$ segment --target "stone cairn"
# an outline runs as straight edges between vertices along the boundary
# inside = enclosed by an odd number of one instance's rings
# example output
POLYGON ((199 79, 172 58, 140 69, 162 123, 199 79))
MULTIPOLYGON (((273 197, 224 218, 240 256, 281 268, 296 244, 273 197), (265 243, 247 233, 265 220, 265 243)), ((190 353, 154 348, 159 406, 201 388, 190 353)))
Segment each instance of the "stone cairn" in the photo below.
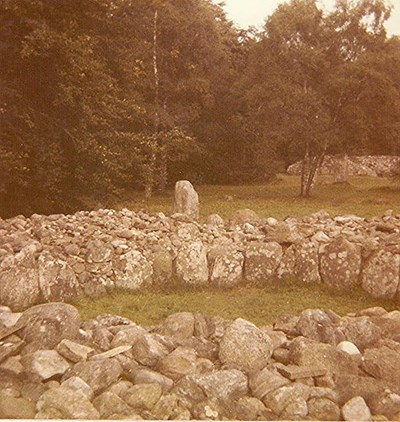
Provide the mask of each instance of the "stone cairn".
POLYGON ((109 210, 83 211, 70 215, 33 215, 29 218, 22 216, 0 221, 0 303, 18 312, 41 302, 67 301, 84 294, 92 297, 106 294, 114 288, 138 289, 175 281, 193 285, 209 284, 224 287, 234 287, 239 283, 248 282, 266 285, 277 283, 286 278, 294 278, 305 283, 322 283, 333 289, 350 289, 359 285, 370 295, 377 298, 400 300, 400 216, 388 211, 383 217, 367 219, 350 215, 333 217, 322 211, 302 219, 290 218, 280 221, 273 218, 262 220, 252 210, 238 210, 226 224, 218 215, 210 215, 205 224, 201 224, 186 214, 176 213, 168 217, 162 213, 152 214, 125 210, 119 211, 109 210))
POLYGON ((83 323, 77 309, 61 302, 33 306, 22 313, 14 313, 8 308, 0 307, 0 418, 74 419, 247 420, 326 420, 371 421, 400 420, 400 311, 388 312, 378 307, 341 317, 330 311, 309 309, 296 316, 282 315, 271 325, 258 327, 243 319, 228 321, 221 318, 185 312, 170 315, 158 326, 142 327, 123 317, 103 314, 83 323))
POLYGON ((258 327, 242 319, 230 321, 201 314, 182 313, 171 315, 160 325, 144 328, 121 316, 102 315, 84 323, 75 307, 63 303, 82 294, 93 296, 105 294, 118 287, 134 290, 176 280, 188 285, 207 284, 230 288, 246 282, 268 285, 292 276, 305 283, 323 283, 333 289, 351 289, 358 285, 374 297, 400 300, 400 216, 389 210, 381 217, 366 219, 350 215, 332 217, 323 210, 303 219, 287 218, 282 222, 272 218, 264 220, 251 210, 238 210, 227 223, 217 215, 210 216, 204 224, 199 224, 185 207, 170 216, 142 212, 102 210, 65 215, 33 215, 29 218, 22 216, 0 221, 0 305, 0 418, 79 419, 117 419, 354 420, 400 420, 400 312, 375 307, 341 317, 329 310, 309 309, 298 315, 282 315, 271 325, 258 327))

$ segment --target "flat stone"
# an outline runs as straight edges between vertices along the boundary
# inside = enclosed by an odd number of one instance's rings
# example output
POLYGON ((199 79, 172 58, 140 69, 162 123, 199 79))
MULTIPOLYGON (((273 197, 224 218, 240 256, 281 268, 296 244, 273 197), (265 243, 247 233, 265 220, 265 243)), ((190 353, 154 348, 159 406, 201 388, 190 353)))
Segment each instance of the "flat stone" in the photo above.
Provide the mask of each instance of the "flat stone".
POLYGON ((121 346, 117 347, 105 352, 91 356, 89 360, 99 360, 111 358, 126 352, 132 349, 132 345, 129 346, 127 345, 123 346, 121 346))
POLYGON ((24 327, 19 325, 17 326, 10 326, 12 327, 2 326, 0 324, 0 341, 5 338, 15 333, 23 328, 24 327))
POLYGON ((284 377, 278 373, 274 372, 267 368, 264 368, 263 370, 251 376, 249 382, 250 389, 253 395, 257 398, 261 400, 270 393, 284 386, 289 384, 291 382, 285 377, 284 377))
POLYGON ((277 370, 284 376, 289 379, 293 381, 298 379, 307 378, 313 377, 324 376, 327 372, 326 368, 322 368, 309 366, 302 366, 290 365, 286 366, 282 365, 276 365, 277 370))
POLYGON ((0 362, 4 361, 4 360, 13 355, 17 354, 21 349, 25 343, 24 341, 20 341, 16 343, 14 343, 8 342, 1 345, 0 346, 0 362))
POLYGON ((24 357, 23 362, 25 367, 27 371, 36 375, 42 380, 48 379, 56 375, 63 375, 70 367, 69 363, 55 350, 39 350, 30 355, 24 357))
POLYGON ((67 339, 64 339, 57 345, 56 349, 60 355, 69 360, 76 363, 77 362, 86 360, 94 351, 94 349, 80 344, 67 339))
POLYGON ((119 362, 114 359, 105 359, 101 360, 81 362, 74 365, 74 367, 68 372, 64 378, 66 380, 71 377, 76 376, 82 378, 93 390, 96 393, 105 389, 117 381, 122 374, 123 370, 119 362))

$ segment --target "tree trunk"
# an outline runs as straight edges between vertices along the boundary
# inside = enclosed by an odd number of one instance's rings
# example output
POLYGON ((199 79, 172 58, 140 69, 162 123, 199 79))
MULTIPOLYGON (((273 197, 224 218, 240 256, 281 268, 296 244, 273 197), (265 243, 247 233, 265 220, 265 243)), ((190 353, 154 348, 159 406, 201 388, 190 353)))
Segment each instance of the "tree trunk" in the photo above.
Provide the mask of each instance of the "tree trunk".
MULTIPOLYGON (((158 68, 157 45, 157 37, 158 15, 158 10, 156 10, 154 14, 153 29, 153 61, 154 83, 154 90, 155 94, 154 99, 155 112, 154 117, 154 134, 158 133, 160 124, 159 109, 159 77, 158 68)), ((147 172, 145 179, 145 198, 147 199, 151 198, 153 191, 155 183, 156 159, 156 149, 157 147, 154 142, 151 142, 150 147, 150 158, 147 172)))
POLYGON ((325 148, 319 155, 315 155, 311 156, 310 152, 309 143, 307 142, 305 155, 303 159, 301 175, 301 190, 300 197, 310 197, 312 190, 314 186, 317 173, 323 162, 325 155, 325 148))

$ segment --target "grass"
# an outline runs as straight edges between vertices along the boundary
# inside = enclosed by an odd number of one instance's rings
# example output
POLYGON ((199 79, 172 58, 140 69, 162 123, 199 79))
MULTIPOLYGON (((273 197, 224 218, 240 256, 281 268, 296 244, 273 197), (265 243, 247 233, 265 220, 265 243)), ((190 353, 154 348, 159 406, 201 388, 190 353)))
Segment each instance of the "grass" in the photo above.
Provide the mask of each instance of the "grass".
POLYGON ((139 325, 148 326, 160 323, 169 315, 178 312, 198 312, 212 316, 219 316, 229 320, 240 317, 248 320, 259 326, 270 324, 276 320, 279 315, 286 314, 298 315, 305 309, 330 309, 341 315, 374 306, 382 306, 389 311, 399 308, 393 301, 385 301, 373 299, 360 289, 356 289, 351 292, 332 292, 322 285, 301 285, 295 282, 287 282, 271 287, 241 286, 234 289, 226 290, 217 289, 212 287, 190 288, 177 285, 166 287, 161 287, 137 293, 116 290, 112 294, 95 299, 85 297, 76 300, 72 303, 78 308, 82 316, 86 320, 105 313, 113 314, 127 317, 139 325))
MULTIPOLYGON (((278 175, 272 183, 261 185, 226 186, 210 185, 204 185, 196 186, 200 200, 200 221, 204 221, 208 215, 216 213, 225 219, 229 218, 234 211, 243 208, 250 208, 259 214, 262 218, 273 217, 281 220, 288 216, 303 217, 319 210, 324 209, 333 215, 354 214, 364 217, 381 216, 388 208, 400 213, 400 183, 387 178, 365 177, 351 177, 348 185, 333 184, 331 176, 320 177, 311 198, 299 198, 299 176, 278 175)), ((172 213, 174 191, 171 189, 155 196, 146 202, 142 192, 132 192, 109 205, 116 209, 128 208, 134 210, 144 209, 150 212, 157 212, 172 213)))
MULTIPOLYGON (((205 289, 189 289, 175 286, 137 293, 117 291, 106 297, 96 299, 82 298, 74 303, 79 309, 84 318, 88 319, 102 313, 120 314, 142 325, 157 324, 170 314, 181 311, 200 312, 210 315, 218 315, 228 319, 242 317, 260 325, 271 323, 281 314, 298 314, 305 309, 312 308, 331 309, 342 315, 372 306, 383 306, 389 310, 396 309, 394 302, 384 302, 373 299, 360 290, 349 293, 332 293, 320 286, 300 286, 296 282, 267 288, 242 286, 232 290, 219 290, 209 287, 205 289)), ((344 185, 334 185, 330 176, 321 177, 310 199, 299 198, 299 176, 280 175, 273 182, 263 185, 235 186, 196 186, 200 199, 200 221, 204 221, 209 214, 217 213, 227 220, 235 210, 248 207, 264 218, 271 216, 281 220, 288 216, 303 217, 319 210, 324 209, 333 215, 354 214, 365 217, 380 216, 388 209, 393 209, 396 213, 400 213, 400 183, 384 178, 362 177, 351 177, 349 183, 344 185)), ((152 199, 146 202, 141 192, 133 192, 106 206, 117 209, 128 208, 136 211, 144 209, 150 212, 158 212, 171 213, 173 205, 173 191, 169 190, 162 194, 155 195, 152 199)))

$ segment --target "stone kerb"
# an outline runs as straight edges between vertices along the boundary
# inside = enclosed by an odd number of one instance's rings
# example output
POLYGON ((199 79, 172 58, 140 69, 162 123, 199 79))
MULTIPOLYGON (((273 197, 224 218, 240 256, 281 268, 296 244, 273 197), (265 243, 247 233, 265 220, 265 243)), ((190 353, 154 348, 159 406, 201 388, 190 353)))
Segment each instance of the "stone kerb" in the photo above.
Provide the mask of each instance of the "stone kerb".
POLYGON ((345 290, 359 286, 373 297, 400 300, 400 216, 388 211, 383 217, 367 219, 351 216, 330 217, 326 212, 320 212, 301 219, 290 218, 280 222, 272 218, 263 220, 249 210, 238 211, 226 225, 220 217, 217 225, 208 220, 206 224, 201 224, 186 215, 174 214, 169 217, 162 213, 154 214, 124 210, 120 211, 104 210, 52 216, 34 215, 30 218, 19 216, 0 222, 0 304, 9 306, 15 311, 23 310, 39 302, 67 301, 82 294, 91 295, 107 294, 111 289, 120 287, 135 291, 155 284, 179 281, 191 285, 215 285, 222 288, 234 287, 243 282, 263 284, 277 283, 286 278, 295 278, 304 283, 325 283, 329 288, 345 290))

